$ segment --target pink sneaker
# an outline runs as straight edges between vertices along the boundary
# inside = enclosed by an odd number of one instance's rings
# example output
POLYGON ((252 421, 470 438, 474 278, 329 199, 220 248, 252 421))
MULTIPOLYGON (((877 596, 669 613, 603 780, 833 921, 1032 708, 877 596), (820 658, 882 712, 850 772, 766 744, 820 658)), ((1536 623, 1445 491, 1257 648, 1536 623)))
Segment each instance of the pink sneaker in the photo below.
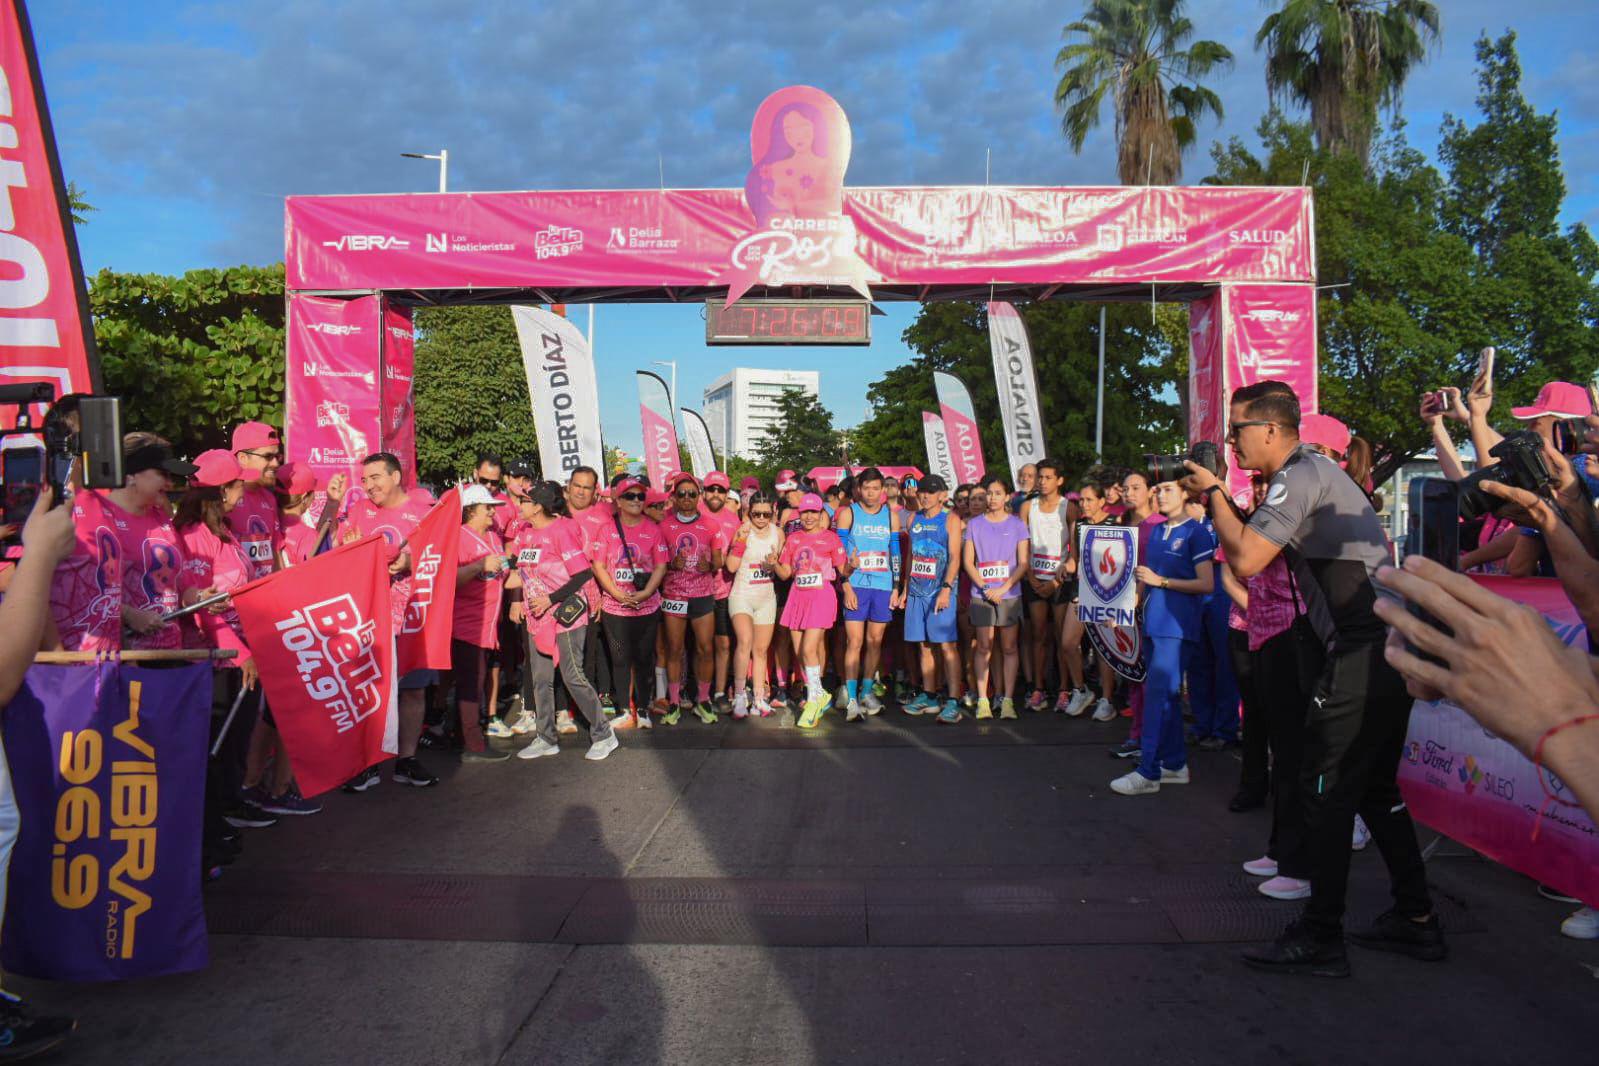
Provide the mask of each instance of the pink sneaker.
POLYGON ((1310 881, 1282 876, 1276 876, 1260 884, 1257 890, 1262 894, 1274 899, 1289 901, 1306 899, 1311 895, 1310 881))
POLYGON ((1262 857, 1243 863, 1242 867, 1245 872, 1253 876, 1268 878, 1276 877, 1278 873, 1278 863, 1267 855, 1262 857))
POLYGON ((1043 692, 1035 689, 1028 698, 1025 705, 1027 710, 1031 712, 1043 712, 1048 706, 1047 698, 1043 692))

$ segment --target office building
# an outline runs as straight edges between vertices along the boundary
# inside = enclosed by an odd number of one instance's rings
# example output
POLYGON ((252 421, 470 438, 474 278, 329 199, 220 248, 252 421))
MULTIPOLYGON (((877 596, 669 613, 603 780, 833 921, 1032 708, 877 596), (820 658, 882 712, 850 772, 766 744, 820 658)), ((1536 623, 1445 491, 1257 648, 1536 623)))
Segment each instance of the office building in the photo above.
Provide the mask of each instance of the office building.
POLYGON ((737 368, 712 384, 703 394, 702 412, 718 452, 748 459, 754 459, 760 441, 765 437, 768 427, 777 423, 778 399, 788 391, 798 390, 813 396, 819 396, 819 372, 737 368))

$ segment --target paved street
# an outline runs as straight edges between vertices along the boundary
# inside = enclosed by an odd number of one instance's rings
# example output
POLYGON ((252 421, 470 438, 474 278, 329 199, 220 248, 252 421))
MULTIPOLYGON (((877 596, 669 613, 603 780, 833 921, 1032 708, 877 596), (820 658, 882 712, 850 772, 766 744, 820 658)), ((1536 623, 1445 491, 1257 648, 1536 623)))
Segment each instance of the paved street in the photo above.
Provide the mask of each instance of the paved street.
MULTIPOLYGON (((1576 1062, 1589 1058, 1599 945, 1562 939, 1556 927, 1571 907, 1540 899, 1531 883, 1444 840, 1430 863, 1453 953, 1442 965, 1351 951, 1355 977, 1343 982, 1256 974, 1237 961, 1241 944, 1270 937, 1298 906, 1263 899, 1237 864, 1262 853, 1268 817, 1225 811, 1239 770, 1234 752, 1195 753, 1192 785, 1130 800, 1105 787, 1125 766, 1105 754, 1126 726, 1027 714, 1020 721, 944 727, 889 711, 862 727, 830 722, 811 736, 773 722, 691 725, 623 735, 623 748, 601 765, 582 760, 583 737, 570 737, 560 758, 458 767, 438 754, 428 760, 445 780, 431 792, 384 785, 361 796, 331 794, 323 815, 248 832, 246 855, 207 891, 213 966, 198 975, 74 989, 17 982, 42 1005, 71 1005, 82 1021, 65 1063, 257 1063, 1109 1063, 1135 1056, 1162 1063, 1576 1062)), ((1385 907, 1381 861, 1374 848, 1356 856, 1352 902, 1357 921, 1385 907)))

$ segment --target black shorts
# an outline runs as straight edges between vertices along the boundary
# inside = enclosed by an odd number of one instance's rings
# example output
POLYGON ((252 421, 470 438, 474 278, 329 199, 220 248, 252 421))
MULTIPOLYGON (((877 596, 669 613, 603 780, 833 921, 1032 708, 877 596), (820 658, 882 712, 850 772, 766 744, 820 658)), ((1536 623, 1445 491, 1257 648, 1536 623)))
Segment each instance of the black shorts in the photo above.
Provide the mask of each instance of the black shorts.
MULTIPOLYGON (((711 613, 716 609, 718 601, 712 595, 693 597, 686 600, 686 610, 685 614, 677 614, 666 609, 666 603, 671 602, 663 598, 662 614, 664 619, 679 618, 686 617, 690 622, 711 613)), ((725 600, 721 602, 725 612, 725 600)))
POLYGON ((1047 597, 1042 597, 1033 591, 1032 586, 1024 580, 1021 585, 1023 603, 1028 609, 1033 603, 1046 602, 1053 606, 1066 606, 1076 595, 1077 591, 1075 582, 1057 586, 1053 594, 1047 597))
POLYGON ((724 597, 715 600, 714 609, 715 616, 714 627, 714 635, 721 637, 731 637, 733 633, 729 608, 729 599, 724 597))

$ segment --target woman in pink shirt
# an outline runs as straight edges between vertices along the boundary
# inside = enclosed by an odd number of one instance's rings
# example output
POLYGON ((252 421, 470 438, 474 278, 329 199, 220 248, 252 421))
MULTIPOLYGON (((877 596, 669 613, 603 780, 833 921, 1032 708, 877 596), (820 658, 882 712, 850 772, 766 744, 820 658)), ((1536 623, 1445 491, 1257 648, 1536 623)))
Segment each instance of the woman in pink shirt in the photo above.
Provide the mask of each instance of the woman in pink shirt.
POLYGON ((660 615, 659 589, 665 578, 670 555, 657 523, 644 515, 650 491, 638 479, 626 478, 611 488, 616 509, 609 526, 599 527, 588 548, 595 579, 601 590, 602 623, 609 646, 617 714, 613 725, 621 730, 638 726, 649 728, 651 682, 655 667, 660 615))
POLYGON ((176 622, 161 622, 161 616, 176 610, 182 602, 180 583, 184 562, 182 548, 170 518, 166 495, 172 488, 172 476, 192 476, 197 467, 174 458, 169 442, 152 433, 134 432, 124 437, 124 486, 107 493, 108 513, 121 556, 123 647, 137 649, 179 649, 182 645, 182 632, 176 622))
POLYGON ((498 625, 506 567, 503 541, 496 529, 498 512, 506 505, 482 484, 473 484, 461 491, 462 525, 459 535, 455 602, 452 623, 451 658, 456 707, 464 745, 463 762, 500 761, 509 757, 508 753, 489 749, 485 740, 485 724, 489 736, 507 737, 513 734, 496 716, 485 719, 483 708, 494 708, 494 695, 489 684, 489 664, 498 647, 498 625))
POLYGON ((832 701, 821 682, 825 636, 837 620, 839 601, 833 584, 842 577, 847 577, 850 569, 841 539, 828 527, 824 501, 812 492, 803 497, 798 507, 802 529, 787 538, 773 570, 779 578, 793 581, 781 621, 798 639, 799 657, 805 671, 807 698, 797 726, 808 729, 815 726, 832 701))

